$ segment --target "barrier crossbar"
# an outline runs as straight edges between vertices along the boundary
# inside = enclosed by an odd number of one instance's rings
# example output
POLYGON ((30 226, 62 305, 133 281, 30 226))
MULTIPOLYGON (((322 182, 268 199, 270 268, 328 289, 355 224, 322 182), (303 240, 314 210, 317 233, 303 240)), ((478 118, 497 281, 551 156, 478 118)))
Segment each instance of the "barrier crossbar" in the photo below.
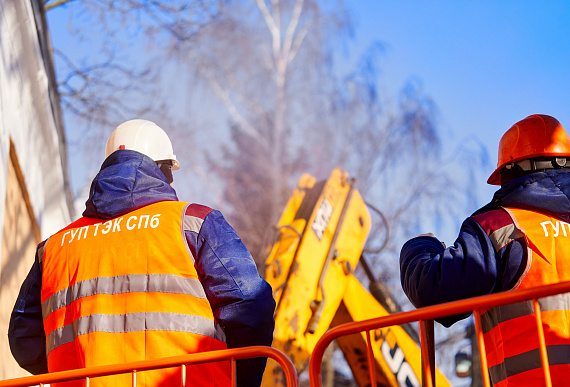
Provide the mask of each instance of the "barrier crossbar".
POLYGON ((137 372, 167 368, 180 367, 181 382, 180 386, 186 386, 186 366, 198 364, 231 360, 231 378, 233 387, 237 387, 236 368, 236 360, 259 357, 269 357, 276 361, 283 369, 288 387, 299 387, 297 372, 291 360, 280 351, 272 347, 260 346, 247 347, 214 351, 140 361, 121 364, 108 365, 71 370, 11 379, 0 381, 0 387, 19 387, 37 385, 43 386, 45 384, 85 379, 88 387, 90 378, 122 374, 132 373, 132 387, 136 386, 136 378, 137 372))
POLYGON ((402 312, 390 315, 362 321, 346 323, 333 328, 324 334, 317 343, 311 356, 309 364, 309 375, 311 387, 322 387, 321 371, 322 359, 325 351, 332 341, 342 336, 366 332, 367 354, 371 381, 376 380, 373 354, 369 332, 381 328, 415 322, 419 322, 422 354, 422 378, 424 382, 423 387, 432 387, 435 380, 434 374, 435 370, 433 341, 429 344, 430 327, 431 323, 431 335, 433 335, 433 320, 448 316, 473 312, 480 354, 483 382, 486 387, 490 387, 490 383, 481 322, 481 310, 519 302, 532 300, 534 305, 534 311, 540 346, 540 351, 546 387, 551 387, 550 372, 538 299, 562 293, 570 292, 570 281, 533 288, 508 291, 425 307, 406 312, 402 312))

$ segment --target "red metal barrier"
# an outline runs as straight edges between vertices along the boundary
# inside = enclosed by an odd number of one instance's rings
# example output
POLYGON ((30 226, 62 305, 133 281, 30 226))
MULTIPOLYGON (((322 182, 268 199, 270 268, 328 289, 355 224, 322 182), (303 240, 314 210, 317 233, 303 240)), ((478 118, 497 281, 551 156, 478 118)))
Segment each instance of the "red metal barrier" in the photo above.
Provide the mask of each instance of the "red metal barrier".
POLYGON ((282 352, 274 348, 262 346, 247 347, 207 352, 127 363, 123 364, 100 366, 18 378, 0 381, 0 387, 19 387, 68 381, 86 379, 88 387, 90 378, 128 373, 132 373, 132 386, 136 386, 136 372, 174 367, 181 367, 181 386, 185 386, 185 367, 189 365, 230 360, 232 365, 232 386, 237 386, 235 361, 240 359, 260 357, 268 357, 273 359, 282 367, 286 377, 287 387, 299 387, 298 377, 294 365, 282 352))
MULTIPOLYGON (((368 320, 343 324, 332 329, 323 335, 316 345, 310 359, 309 368, 310 383, 311 387, 322 387, 321 374, 322 359, 325 351, 332 341, 341 336, 359 333, 366 331, 368 350, 368 364, 374 364, 369 331, 395 325, 400 325, 417 321, 420 325, 422 356, 422 364, 424 387, 432 387, 434 382, 433 373, 435 366, 433 356, 433 342, 429 345, 429 326, 436 319, 447 316, 473 312, 480 351, 483 381, 486 387, 490 387, 486 356, 481 323, 481 310, 524 301, 533 300, 537 325, 537 332, 540 342, 540 350, 546 386, 551 387, 551 382, 543 330, 541 322, 540 308, 537 299, 557 294, 570 292, 570 281, 561 283, 534 288, 504 292, 441 304, 368 320)), ((371 380, 376 380, 374 367, 370 367, 371 371, 371 380)))

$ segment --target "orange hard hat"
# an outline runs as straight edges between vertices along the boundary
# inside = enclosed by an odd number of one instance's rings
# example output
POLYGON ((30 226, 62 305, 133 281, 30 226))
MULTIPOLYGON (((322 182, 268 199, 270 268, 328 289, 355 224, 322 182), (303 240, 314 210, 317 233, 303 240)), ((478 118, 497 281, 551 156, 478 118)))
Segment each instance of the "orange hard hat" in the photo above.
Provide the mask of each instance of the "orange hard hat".
POLYGON ((552 117, 547 115, 531 115, 513 125, 502 137, 499 144, 499 148, 497 169, 492 173, 487 182, 493 185, 501 185, 500 170, 508 164, 522 160, 544 156, 570 156, 570 137, 559 121, 552 117))

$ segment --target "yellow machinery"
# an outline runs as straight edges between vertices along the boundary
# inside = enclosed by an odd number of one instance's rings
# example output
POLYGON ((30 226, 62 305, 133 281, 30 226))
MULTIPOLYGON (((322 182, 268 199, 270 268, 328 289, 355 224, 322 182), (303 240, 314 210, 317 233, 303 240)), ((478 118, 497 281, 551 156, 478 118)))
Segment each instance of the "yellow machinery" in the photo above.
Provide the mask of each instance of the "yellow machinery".
MULTIPOLYGON (((346 322, 357 321, 388 315, 386 308, 362 286, 353 274, 354 268, 358 263, 371 226, 371 219, 367 206, 354 186, 355 182, 341 169, 337 167, 326 181, 318 181, 312 176, 302 175, 277 225, 277 235, 267 260, 266 279, 273 287, 276 304, 275 318, 276 322, 273 346, 287 354, 299 372, 305 368, 316 342, 329 328, 346 322)), ((416 342, 404 328, 397 326, 376 330, 372 336, 379 386, 420 386, 421 374, 421 353, 416 342)), ((366 342, 363 333, 342 338, 337 341, 351 369, 357 383, 361 386, 369 386, 370 382, 366 355, 366 342)), ((269 387, 285 385, 279 367, 270 360, 263 378, 263 387, 269 387)), ((448 380, 436 369, 436 381, 438 386, 449 386, 448 380)))

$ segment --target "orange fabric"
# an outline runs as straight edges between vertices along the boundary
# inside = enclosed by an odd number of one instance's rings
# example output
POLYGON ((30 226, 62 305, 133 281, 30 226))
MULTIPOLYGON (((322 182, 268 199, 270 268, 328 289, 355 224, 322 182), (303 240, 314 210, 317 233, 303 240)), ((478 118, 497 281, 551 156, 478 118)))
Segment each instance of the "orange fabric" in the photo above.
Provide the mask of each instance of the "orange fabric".
MULTIPOLYGON (((493 387, 508 387, 527 386, 538 387, 545 386, 545 379, 542 367, 537 370, 532 370, 515 375, 504 381, 494 384, 493 387)), ((570 365, 552 365, 548 368, 550 369, 552 386, 564 387, 568 386, 570 375, 570 365)))
MULTIPOLYGON (((502 362, 502 357, 509 357, 538 348, 539 348, 539 341, 536 326, 536 320, 534 314, 530 314, 500 323, 500 329, 495 328, 486 334, 489 343, 493 343, 492 348, 487 348, 487 352, 496 353, 496 355, 488 356, 489 367, 502 362), (516 343, 516 345, 502 345, 503 341, 505 343, 516 343), (494 343, 502 343, 498 348, 494 343), (524 337, 524 341, 520 339, 524 337)), ((543 311, 541 315, 543 319, 543 325, 551 331, 558 332, 563 332, 568 329, 566 326, 569 322, 561 315, 560 311, 543 311)), ((561 335, 551 335, 548 342, 549 345, 569 344, 568 338, 561 335)), ((487 341, 485 346, 488 347, 487 341)))
MULTIPOLYGON (((186 204, 178 202, 159 202, 105 222, 96 219, 82 218, 48 239, 43 257, 42 304, 44 311, 44 327, 48 340, 48 367, 50 372, 185 354, 227 348, 226 343, 213 335, 204 335, 192 330, 204 325, 211 331, 214 324, 214 317, 183 239, 182 222, 186 204), (152 281, 151 277, 160 279, 159 287, 170 278, 199 286, 199 294, 174 290, 141 289, 152 281), (66 329, 73 332, 72 341, 66 342, 67 336, 57 334, 66 329), (180 328, 185 318, 199 327, 180 328), (152 317, 163 329, 149 328, 152 317), (58 337, 57 345, 50 347, 51 337, 58 337), (108 319, 105 328, 99 318, 108 319), (83 334, 78 326, 88 330, 83 334), (169 319, 170 315, 182 318, 169 319), (174 329, 169 324, 178 324, 174 329)), ((187 371, 189 386, 230 386, 230 362, 191 366, 187 371)), ((180 382, 180 369, 141 372, 137 377, 137 386, 164 386, 180 382)), ((130 375, 92 379, 91 385, 115 386, 130 383, 130 375)), ((76 386, 81 384, 74 382, 65 385, 76 386)))
MULTIPOLYGON (((528 246, 528 262, 526 270, 519 282, 518 288, 523 289, 570 280, 570 226, 558 219, 533 211, 510 208, 507 209, 516 225, 525 235, 528 246)), ((495 308, 496 315, 506 321, 501 321, 484 335, 487 358, 489 368, 503 364, 507 358, 528 353, 539 348, 539 341, 534 314, 528 303, 525 305, 517 304, 508 311, 503 307, 495 308), (510 319, 505 317, 514 310, 521 310, 520 315, 510 319)), ((570 345, 570 311, 562 309, 547 310, 543 307, 541 314, 547 347, 570 345)), ((530 386, 543 385, 544 377, 540 362, 537 368, 529 363, 527 371, 517 373, 498 383, 493 380, 494 386, 530 386)), ((570 366, 566 364, 550 365, 551 374, 554 386, 562 386, 562 379, 566 383, 570 366)), ((543 299, 538 301, 548 303, 550 299, 543 299)))

